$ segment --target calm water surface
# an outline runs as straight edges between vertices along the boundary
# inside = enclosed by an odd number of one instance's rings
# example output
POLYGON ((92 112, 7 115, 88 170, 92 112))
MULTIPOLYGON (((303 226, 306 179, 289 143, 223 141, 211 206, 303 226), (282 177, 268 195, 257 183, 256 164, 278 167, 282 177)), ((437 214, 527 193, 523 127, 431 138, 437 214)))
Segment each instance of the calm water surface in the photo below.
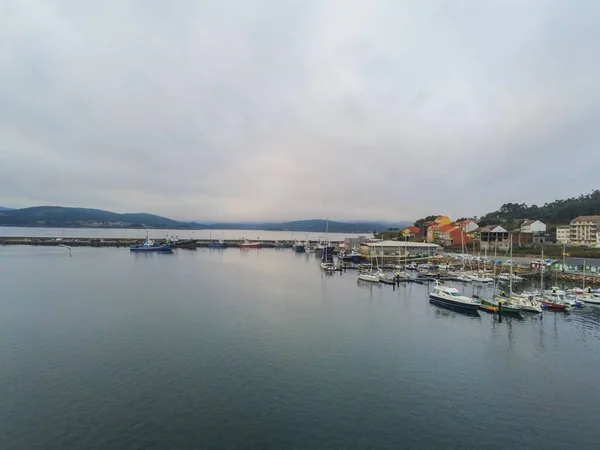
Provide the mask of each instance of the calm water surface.
POLYGON ((123 249, 75 248, 71 258, 65 249, 38 247, 0 247, 0 449, 198 449, 202 448, 307 449, 347 448, 352 449, 448 448, 499 449, 597 449, 600 441, 600 308, 590 307, 567 314, 546 313, 521 320, 503 319, 501 323, 493 316, 469 317, 428 304, 426 286, 412 285, 393 290, 388 286, 357 284, 355 272, 332 276, 323 275, 315 258, 286 250, 182 250, 172 255, 135 255, 123 249))

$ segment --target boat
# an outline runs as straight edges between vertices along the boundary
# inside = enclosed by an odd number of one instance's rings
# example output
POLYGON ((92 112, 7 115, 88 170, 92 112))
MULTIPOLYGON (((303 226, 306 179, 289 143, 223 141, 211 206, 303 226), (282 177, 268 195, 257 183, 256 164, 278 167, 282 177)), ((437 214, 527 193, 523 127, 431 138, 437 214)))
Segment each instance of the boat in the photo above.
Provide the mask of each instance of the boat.
POLYGON ((224 241, 221 239, 217 241, 211 241, 208 243, 208 247, 210 248, 219 249, 227 248, 228 244, 224 241))
POLYGON ((164 244, 157 244, 151 239, 147 238, 143 243, 130 246, 130 251, 135 252, 172 252, 173 245, 170 241, 164 244))
POLYGON ((571 307, 565 303, 561 302, 562 301, 558 298, 554 299, 550 298, 544 298, 541 302, 541 306, 546 309, 558 311, 567 311, 571 307))
POLYGON ((334 264, 333 262, 321 262, 320 267, 321 265, 321 269, 322 269, 329 272, 337 271, 338 269, 334 264))
POLYGON ((355 250, 353 250, 348 253, 344 253, 341 258, 343 261, 348 262, 358 263, 361 261, 362 255, 358 252, 355 250))
POLYGON ((305 243, 300 241, 296 241, 293 245, 293 248, 294 252, 298 253, 302 253, 306 252, 306 245, 305 243))
POLYGON ((481 305, 491 306, 497 308, 499 312, 510 314, 520 314, 520 307, 512 301, 507 297, 501 297, 494 299, 481 299, 481 305))
POLYGON ((467 279, 473 282, 486 283, 490 283, 494 281, 494 279, 490 277, 488 277, 482 274, 470 274, 465 276, 467 279))
POLYGON ((479 299, 475 299, 470 297, 464 296, 456 288, 443 286, 436 282, 432 291, 429 295, 430 301, 432 303, 444 306, 463 310, 476 311, 480 308, 481 302, 479 299))
POLYGON ((360 272, 358 275, 358 280, 366 281, 370 282, 379 283, 380 279, 377 275, 370 272, 360 272))
POLYGON ((261 248, 261 243, 257 241, 253 241, 243 240, 243 242, 239 244, 239 247, 242 248, 254 248, 258 249, 261 248))
POLYGON ((541 302, 536 299, 533 295, 524 294, 520 294, 511 298, 511 301, 520 308, 521 311, 535 313, 541 313, 542 309, 541 302))
POLYGON ((196 240, 192 239, 182 240, 177 239, 173 241, 172 241, 174 248, 191 249, 195 249, 197 248, 197 244, 196 240))

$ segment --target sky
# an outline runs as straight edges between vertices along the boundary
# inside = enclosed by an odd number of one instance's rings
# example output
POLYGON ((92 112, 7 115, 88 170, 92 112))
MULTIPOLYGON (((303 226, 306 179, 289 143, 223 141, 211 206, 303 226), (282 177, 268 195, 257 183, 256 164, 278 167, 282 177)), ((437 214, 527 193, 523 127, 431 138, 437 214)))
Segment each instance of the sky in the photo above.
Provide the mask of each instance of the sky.
POLYGON ((91 207, 120 212, 149 212, 183 220, 287 220, 328 217, 333 220, 409 220, 432 214, 471 216, 497 210, 504 202, 544 203, 597 189, 600 154, 600 3, 594 0, 471 0, 338 0, 175 0, 105 0, 96 3, 77 0, 3 0, 0 4, 0 205, 14 207, 49 205, 91 207))

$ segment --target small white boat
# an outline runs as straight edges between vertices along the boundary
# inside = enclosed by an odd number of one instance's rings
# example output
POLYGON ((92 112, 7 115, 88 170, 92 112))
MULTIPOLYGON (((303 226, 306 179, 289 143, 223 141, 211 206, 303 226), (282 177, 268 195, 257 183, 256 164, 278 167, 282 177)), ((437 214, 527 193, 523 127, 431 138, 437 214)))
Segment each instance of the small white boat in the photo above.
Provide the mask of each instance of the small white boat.
POLYGON ((437 281, 429 296, 431 303, 440 304, 440 305, 463 310, 476 311, 478 310, 481 304, 480 300, 462 295, 457 288, 442 286, 437 281))
POLYGON ((380 279, 377 275, 370 272, 364 272, 358 274, 358 280, 379 283, 380 279))
POLYGON ((584 294, 580 296, 582 301, 588 304, 596 305, 600 305, 600 294, 594 293, 590 293, 588 294, 584 294))
POLYGON ((511 297, 511 301, 523 311, 535 313, 542 313, 541 301, 536 300, 532 295, 522 294, 520 295, 516 295, 511 297))
POLYGON ((333 263, 329 262, 322 262, 320 263, 321 269, 322 269, 326 271, 334 271, 338 270, 336 266, 333 263))
POLYGON ((493 278, 480 274, 471 274, 466 277, 471 281, 481 283, 490 283, 494 281, 493 278))

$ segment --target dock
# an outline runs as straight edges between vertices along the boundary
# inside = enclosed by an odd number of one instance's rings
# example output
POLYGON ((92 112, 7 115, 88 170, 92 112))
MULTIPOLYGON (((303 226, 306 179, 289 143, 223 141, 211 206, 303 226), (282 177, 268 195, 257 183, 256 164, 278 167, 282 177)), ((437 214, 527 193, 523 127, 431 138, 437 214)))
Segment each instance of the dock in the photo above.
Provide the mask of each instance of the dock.
MULTIPOLYGON (((118 238, 69 238, 65 237, 61 238, 51 237, 20 237, 0 236, 0 245, 20 245, 43 246, 55 246, 64 245, 72 247, 127 247, 143 241, 146 239, 118 238)), ((268 240, 255 240, 260 243, 262 248, 292 248, 295 241, 287 240, 280 241, 268 240)), ((194 244, 198 248, 208 248, 210 242, 216 242, 210 240, 200 239, 196 240, 186 239, 185 242, 194 244)), ((239 239, 232 239, 230 240, 224 240, 228 247, 235 248, 239 247, 243 241, 239 239)), ((339 246, 342 241, 331 241, 331 244, 334 248, 339 246)), ((318 241, 308 241, 312 245, 317 245, 318 241)), ((164 241, 160 239, 153 239, 157 242, 164 241)))

